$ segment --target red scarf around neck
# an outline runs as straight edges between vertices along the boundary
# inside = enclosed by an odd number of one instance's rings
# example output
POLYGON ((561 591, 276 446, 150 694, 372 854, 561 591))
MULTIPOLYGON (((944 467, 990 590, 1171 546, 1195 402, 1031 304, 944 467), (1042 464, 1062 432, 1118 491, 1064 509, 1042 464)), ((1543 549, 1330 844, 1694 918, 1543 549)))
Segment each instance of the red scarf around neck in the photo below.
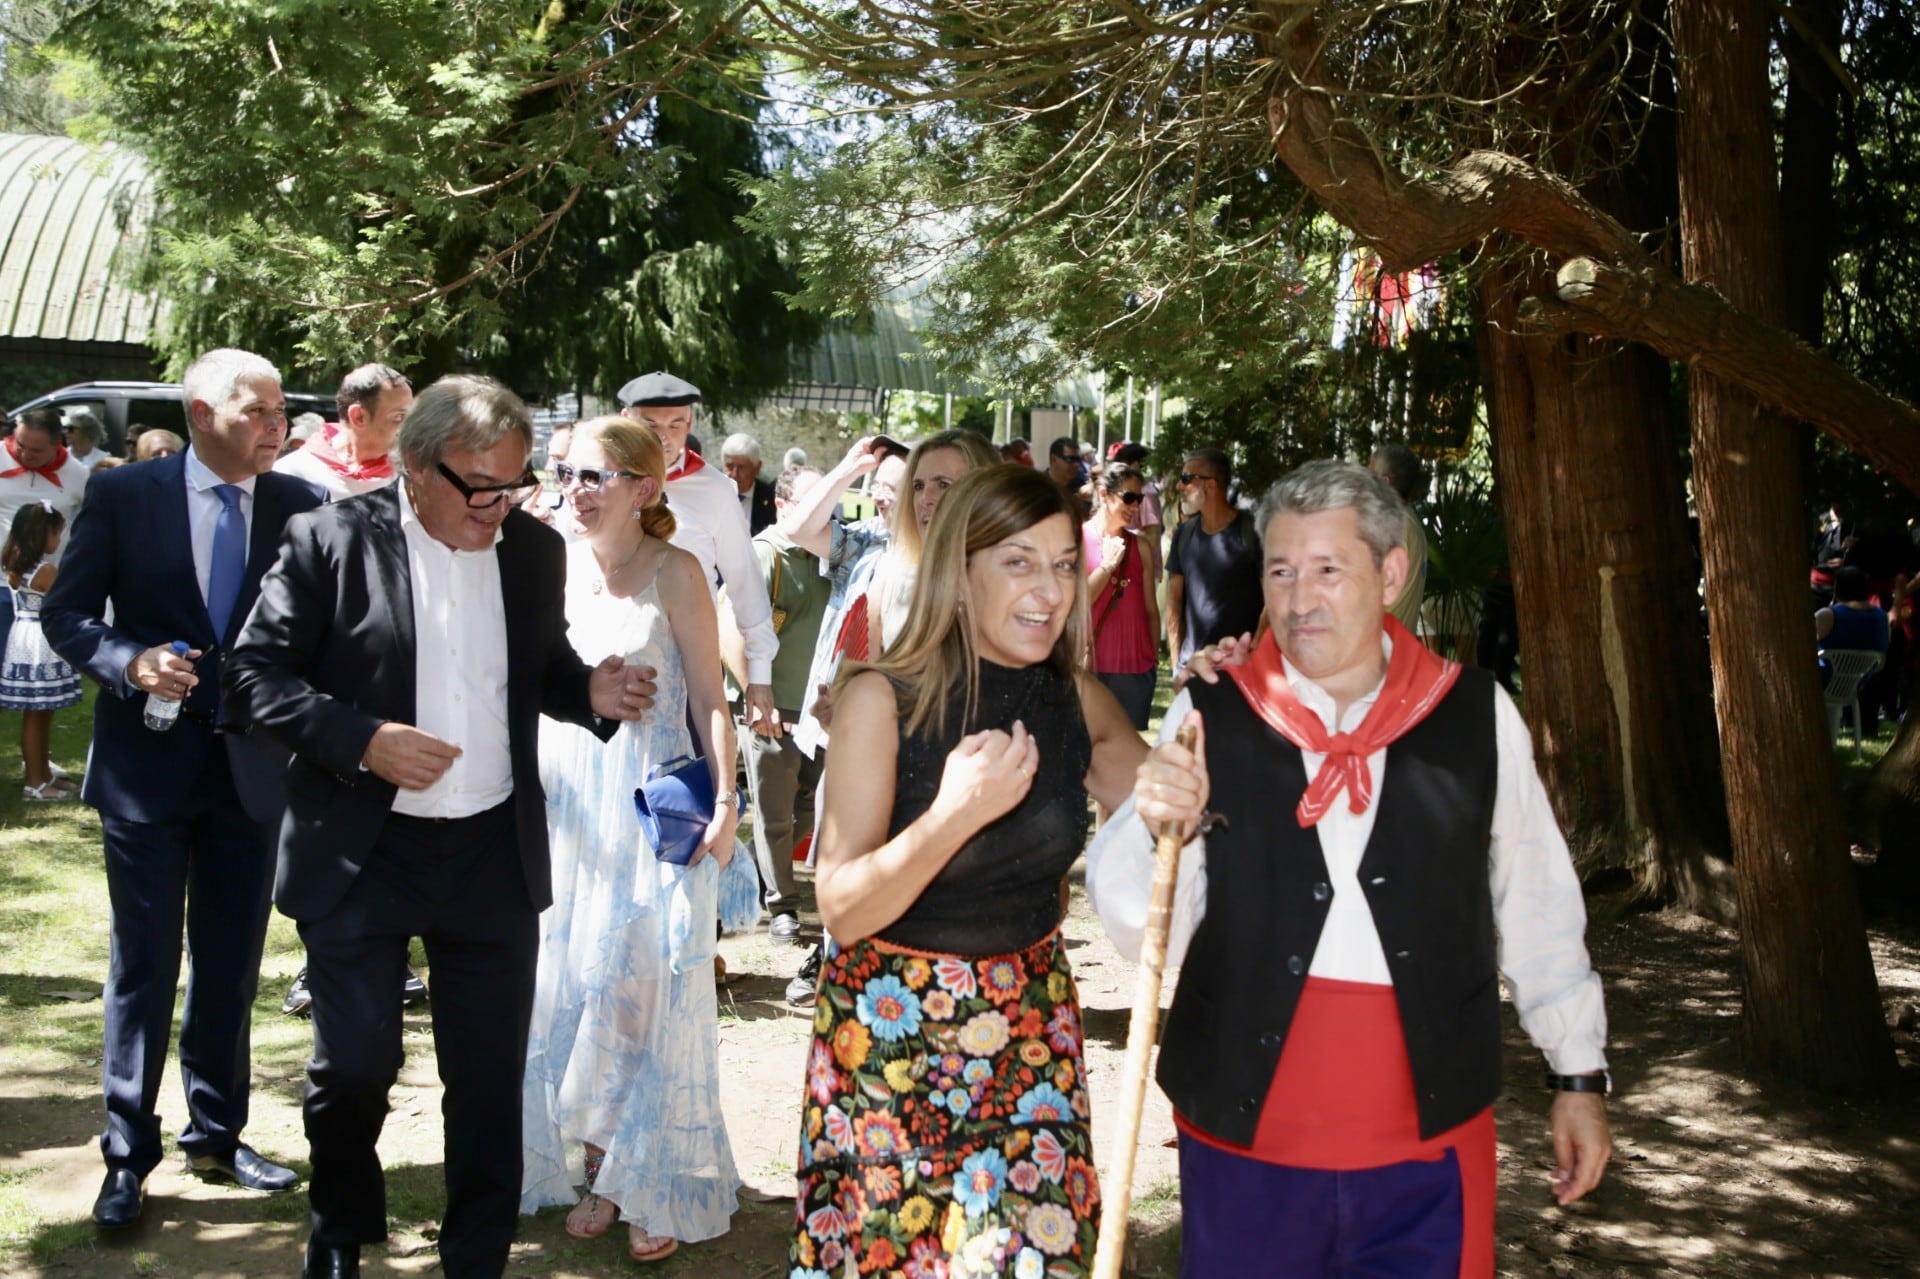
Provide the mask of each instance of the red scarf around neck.
POLYGON ((5 438, 6 452, 15 465, 10 468, 0 472, 0 478, 13 478, 30 472, 41 475, 57 488, 65 487, 58 473, 69 459, 68 449, 63 445, 56 446, 56 452, 50 463, 37 467, 29 467, 20 461, 15 438, 11 435, 5 438))
POLYGON ((666 472, 666 480, 671 481, 692 474, 704 468, 706 464, 700 454, 688 447, 683 449, 679 462, 666 472))
POLYGON ((1332 806, 1342 789, 1346 789, 1351 813, 1362 814, 1373 799, 1373 780, 1367 761, 1371 754, 1386 747, 1424 719, 1451 689, 1460 672, 1459 665, 1432 652, 1390 614, 1384 618, 1385 632, 1393 644, 1383 687, 1363 722, 1354 731, 1329 734, 1319 715, 1302 704, 1287 679, 1275 634, 1269 630, 1245 665, 1226 669, 1251 708, 1272 728, 1302 750, 1325 755, 1324 763, 1302 796, 1296 811, 1301 827, 1315 826, 1332 806))
POLYGON ((370 461, 360 460, 350 463, 344 460, 336 449, 335 443, 344 428, 338 423, 327 423, 305 444, 305 450, 330 470, 349 480, 391 479, 395 473, 390 453, 370 461))

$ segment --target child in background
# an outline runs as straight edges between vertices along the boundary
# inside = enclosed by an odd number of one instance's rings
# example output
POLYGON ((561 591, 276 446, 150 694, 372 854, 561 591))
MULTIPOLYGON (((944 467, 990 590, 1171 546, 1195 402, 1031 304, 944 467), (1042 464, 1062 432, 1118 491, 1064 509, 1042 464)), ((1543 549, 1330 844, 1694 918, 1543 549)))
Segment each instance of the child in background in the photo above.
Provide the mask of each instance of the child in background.
POLYGON ((33 802, 56 802, 74 799, 77 788, 55 772, 49 756, 53 711, 79 704, 81 697, 80 674, 52 651, 41 628, 40 612, 45 593, 50 589, 57 571, 52 559, 61 539, 65 518, 49 504, 29 503, 16 514, 0 556, 13 597, 14 614, 0 667, 0 709, 22 711, 21 749, 25 773, 23 799, 33 802))

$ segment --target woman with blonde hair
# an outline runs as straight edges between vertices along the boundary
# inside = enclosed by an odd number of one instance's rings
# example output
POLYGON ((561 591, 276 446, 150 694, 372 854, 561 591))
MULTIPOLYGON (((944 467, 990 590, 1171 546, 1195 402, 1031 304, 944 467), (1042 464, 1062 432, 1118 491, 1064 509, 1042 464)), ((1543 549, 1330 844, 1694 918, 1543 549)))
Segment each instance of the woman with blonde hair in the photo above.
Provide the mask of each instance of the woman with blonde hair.
POLYGON ((590 663, 614 654, 659 671, 654 709, 603 746, 583 729, 543 720, 539 755, 553 849, 554 905, 542 917, 536 994, 523 1095, 523 1212, 571 1203, 566 1229, 578 1238, 598 1238, 622 1218, 629 1223, 629 1253, 649 1262, 727 1231, 739 1185, 718 1101, 714 948, 717 916, 731 927, 749 926, 759 911, 752 857, 735 857, 734 731, 722 685, 715 610, 701 567, 693 556, 668 544, 675 523, 665 504, 663 448, 650 428, 620 417, 602 417, 576 426, 566 461, 552 466, 582 537, 569 548, 565 611, 572 645, 590 663), (690 864, 660 862, 641 831, 633 796, 653 767, 690 755, 689 709, 719 800, 690 864))
POLYGON ((1083 669, 1088 613, 1076 511, 1062 491, 1033 469, 997 464, 968 473, 945 496, 927 530, 907 618, 880 660, 841 674, 818 848, 817 898, 831 944, 821 973, 803 1110, 793 1274, 881 1272, 1072 1276, 1086 1273, 1098 1228, 1079 1009, 1060 931, 1067 874, 1087 838, 1089 793, 1111 808, 1125 799, 1146 749, 1109 691, 1083 669))
POLYGON ((946 493, 961 477, 980 468, 1000 464, 990 443, 975 432, 957 428, 939 432, 917 443, 909 456, 894 511, 889 542, 874 571, 867 610, 869 635, 865 653, 877 656, 892 642, 906 620, 924 540, 931 522, 946 493))

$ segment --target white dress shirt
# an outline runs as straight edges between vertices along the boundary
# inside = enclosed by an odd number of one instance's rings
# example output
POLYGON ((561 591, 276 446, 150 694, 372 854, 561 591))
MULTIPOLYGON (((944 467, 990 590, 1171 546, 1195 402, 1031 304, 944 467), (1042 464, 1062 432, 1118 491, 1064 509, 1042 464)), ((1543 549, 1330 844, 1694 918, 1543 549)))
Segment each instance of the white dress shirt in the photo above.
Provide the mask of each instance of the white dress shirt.
POLYGON ((751 545, 749 526, 736 485, 723 471, 707 463, 695 471, 669 475, 664 492, 677 526, 670 543, 696 556, 715 595, 723 580, 735 622, 745 641, 748 683, 771 684, 773 658, 778 650, 764 578, 751 545))
MULTIPOLYGON (((227 483, 201 461, 190 445, 184 453, 190 538, 197 581, 203 601, 208 598, 214 538, 217 524, 225 505, 214 488, 227 483)), ((244 494, 239 505, 245 520, 250 551, 256 476, 251 476, 234 484, 244 494)))
POLYGON ((407 549, 416 649, 414 726, 462 750, 435 784, 423 790, 398 790, 392 811, 413 817, 460 818, 483 812, 509 799, 513 788, 507 708, 507 655, 505 614, 497 549, 500 533, 484 551, 457 550, 433 538, 418 518, 403 483, 399 488, 401 522, 407 549))
MULTIPOLYGON (((1488 869, 1498 942, 1498 962, 1523 1026, 1557 1073, 1582 1073, 1605 1068, 1606 1021, 1602 991, 1584 945, 1585 909, 1578 879, 1536 769, 1527 726, 1504 689, 1494 688, 1498 772, 1488 869)), ((1389 749, 1371 753, 1366 763, 1376 781, 1372 802, 1359 814, 1352 813, 1344 790, 1316 827, 1334 895, 1309 971, 1310 976, 1390 986, 1392 977, 1357 872, 1373 830, 1389 749)), ((1087 890, 1097 913, 1121 953, 1137 959, 1144 930, 1154 857, 1153 841, 1129 798, 1097 835, 1088 851, 1087 890)), ((1168 945, 1168 964, 1177 966, 1206 910, 1205 838, 1195 838, 1182 854, 1168 945)), ((1380 685, 1349 707, 1336 728, 1332 697, 1286 662, 1285 675, 1302 704, 1319 716, 1329 733, 1357 729, 1380 692, 1380 685)), ((1167 712, 1159 740, 1170 740, 1193 703, 1184 689, 1167 712)), ((1302 750, 1309 784, 1327 757, 1302 750)), ((1295 822, 1292 810, 1268 815, 1270 822, 1295 822)))
MULTIPOLYGON (((70 456, 58 470, 59 486, 37 472, 28 471, 16 476, 0 478, 0 540, 4 538, 19 510, 30 503, 47 503, 63 515, 69 533, 82 502, 90 471, 70 456)), ((0 470, 14 469, 18 464, 0 446, 0 470)), ((55 563, 67 545, 64 537, 54 557, 55 563)))

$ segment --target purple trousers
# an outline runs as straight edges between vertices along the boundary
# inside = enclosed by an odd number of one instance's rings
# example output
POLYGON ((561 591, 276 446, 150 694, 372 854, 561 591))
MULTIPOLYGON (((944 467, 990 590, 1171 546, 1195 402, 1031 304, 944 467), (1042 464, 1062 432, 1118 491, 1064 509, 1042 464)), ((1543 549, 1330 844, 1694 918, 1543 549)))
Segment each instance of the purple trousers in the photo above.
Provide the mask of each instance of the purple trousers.
POLYGON ((1459 1159, 1452 1149, 1433 1161, 1412 1161, 1357 1171, 1329 1171, 1288 1167, 1247 1158, 1183 1136, 1180 1146, 1182 1201, 1181 1279, 1461 1279, 1463 1236, 1463 1191, 1459 1159))

